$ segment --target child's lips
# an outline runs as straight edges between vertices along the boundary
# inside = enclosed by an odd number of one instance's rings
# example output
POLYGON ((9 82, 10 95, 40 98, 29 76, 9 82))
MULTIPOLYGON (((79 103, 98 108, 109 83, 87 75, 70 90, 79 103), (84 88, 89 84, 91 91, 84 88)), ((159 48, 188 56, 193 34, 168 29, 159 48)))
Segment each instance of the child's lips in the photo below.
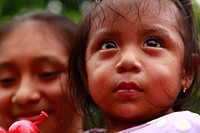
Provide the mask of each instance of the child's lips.
POLYGON ((138 85, 133 82, 128 82, 122 81, 124 82, 120 82, 117 87, 118 88, 114 89, 114 92, 118 94, 118 95, 123 97, 124 96, 133 96, 137 94, 138 93, 143 92, 143 91, 138 85))

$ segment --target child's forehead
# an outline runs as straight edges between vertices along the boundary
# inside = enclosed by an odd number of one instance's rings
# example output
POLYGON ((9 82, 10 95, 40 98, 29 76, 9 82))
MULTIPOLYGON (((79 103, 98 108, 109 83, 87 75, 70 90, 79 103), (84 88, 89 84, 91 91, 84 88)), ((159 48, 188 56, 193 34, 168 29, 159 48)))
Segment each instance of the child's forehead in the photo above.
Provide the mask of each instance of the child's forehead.
POLYGON ((172 30, 178 34, 182 34, 182 30, 181 26, 182 24, 180 12, 179 10, 174 3, 170 0, 141 0, 144 1, 138 0, 128 0, 124 1, 120 0, 103 0, 101 4, 103 4, 98 6, 97 6, 96 10, 100 12, 93 13, 91 25, 91 28, 89 32, 89 39, 100 31, 104 30, 115 31, 121 32, 125 30, 128 32, 129 31, 134 31, 135 33, 139 33, 143 31, 145 29, 151 29, 153 30, 162 28, 170 30, 172 30))
POLYGON ((102 1, 98 3, 98 2, 96 3, 102 6, 110 6, 110 5, 118 7, 116 6, 119 6, 120 7, 124 5, 129 6, 135 6, 140 7, 144 6, 159 5, 157 4, 162 5, 166 6, 164 7, 168 6, 169 3, 174 3, 173 0, 102 0, 102 1))
POLYGON ((144 17, 157 15, 160 13, 166 12, 166 11, 170 11, 165 14, 171 16, 174 11, 174 15, 176 15, 175 13, 177 10, 178 9, 175 4, 172 0, 103 0, 102 2, 98 4, 93 14, 99 16, 108 14, 113 15, 111 14, 116 14, 122 17, 128 15, 130 15, 130 17, 138 16, 140 17, 144 17), (171 13, 169 14, 167 14, 167 13, 171 13))
POLYGON ((169 19, 170 21, 168 22, 173 23, 178 27, 181 20, 180 12, 173 1, 171 0, 121 0, 104 0, 100 3, 99 3, 92 13, 92 27, 100 26, 100 27, 106 24, 112 24, 112 26, 116 23, 120 23, 121 20, 125 20, 131 23, 136 23, 134 22, 140 21, 142 24, 143 20, 145 20, 150 19, 155 21, 159 21, 160 17, 164 17, 169 19))
POLYGON ((165 22, 171 23, 176 27, 179 29, 180 22, 179 22, 181 17, 178 9, 172 0, 128 0, 124 1, 120 0, 104 0, 94 9, 97 10, 92 13, 92 30, 104 27, 105 26, 111 26, 111 28, 117 23, 120 25, 126 23, 133 24, 147 22, 148 19, 150 21, 148 22, 158 21, 160 20, 160 18, 164 18, 168 21, 165 22))

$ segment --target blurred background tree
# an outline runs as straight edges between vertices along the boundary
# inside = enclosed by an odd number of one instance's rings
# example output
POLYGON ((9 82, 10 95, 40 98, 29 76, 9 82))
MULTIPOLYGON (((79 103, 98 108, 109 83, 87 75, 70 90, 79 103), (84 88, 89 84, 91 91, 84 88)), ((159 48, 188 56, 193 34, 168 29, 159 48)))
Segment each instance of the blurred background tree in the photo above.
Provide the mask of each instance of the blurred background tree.
MULTIPOLYGON (((29 11, 34 10, 44 9, 49 10, 55 13, 62 14, 67 16, 76 22, 80 22, 79 21, 82 15, 88 7, 90 7, 91 2, 95 0, 0 0, 0 24, 9 19, 13 16, 15 15, 24 13, 29 11)), ((199 28, 200 26, 200 0, 193 0, 194 4, 195 12, 197 17, 199 28)), ((200 34, 200 29, 199 32, 200 34)))
POLYGON ((86 9, 90 4, 92 0, 86 0, 88 1, 82 0, 0 0, 0 23, 1 23, 9 19, 13 16, 19 14, 20 14, 31 11, 32 10, 38 10, 42 9, 49 10, 55 13, 62 14, 67 16, 74 20, 76 22, 78 22, 81 16, 82 12, 84 12, 84 8, 86 9))
MULTIPOLYGON (((80 22, 79 21, 82 15, 88 7, 90 7, 91 2, 95 0, 0 0, 0 23, 1 23, 9 19, 13 16, 15 15, 24 13, 29 11, 34 10, 44 9, 49 10, 55 13, 62 14, 67 16, 76 22, 80 22)), ((200 26, 200 0, 193 0, 195 9, 196 16, 197 16, 199 28, 200 26)))
POLYGON ((196 14, 198 25, 198 30, 200 35, 200 0, 193 0, 194 2, 194 9, 196 14))

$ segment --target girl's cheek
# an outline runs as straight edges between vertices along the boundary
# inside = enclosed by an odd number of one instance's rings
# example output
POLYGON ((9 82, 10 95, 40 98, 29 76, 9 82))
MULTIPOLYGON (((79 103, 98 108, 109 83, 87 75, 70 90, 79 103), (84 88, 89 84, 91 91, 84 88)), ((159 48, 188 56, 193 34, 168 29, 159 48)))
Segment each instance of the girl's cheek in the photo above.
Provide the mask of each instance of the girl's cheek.
MULTIPOLYGON (((9 101, 11 101, 13 91, 11 90, 5 90, 7 91, 1 90, 1 87, 0 89, 1 93, 0 94, 0 108, 4 107, 9 106, 8 103, 9 105, 9 101), (5 105, 5 103, 6 103, 6 104, 5 105)), ((1 110, 0 109, 0 111, 1 111, 1 110)))

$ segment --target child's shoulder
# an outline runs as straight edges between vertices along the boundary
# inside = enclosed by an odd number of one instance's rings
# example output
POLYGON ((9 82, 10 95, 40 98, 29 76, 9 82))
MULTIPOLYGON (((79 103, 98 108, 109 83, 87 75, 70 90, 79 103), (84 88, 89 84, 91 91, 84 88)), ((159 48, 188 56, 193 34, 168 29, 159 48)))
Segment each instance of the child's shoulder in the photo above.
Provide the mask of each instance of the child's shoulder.
POLYGON ((189 111, 180 111, 182 112, 177 112, 171 113, 167 115, 161 117, 146 123, 140 126, 131 128, 120 132, 121 133, 132 133, 147 132, 161 133, 165 132, 182 133, 199 133, 200 131, 200 115, 189 111))
POLYGON ((155 120, 155 124, 152 120, 150 123, 152 122, 152 125, 164 128, 161 130, 168 131, 168 130, 171 131, 171 130, 175 133, 184 132, 191 133, 195 133, 200 132, 200 116, 199 114, 188 111, 179 111, 181 112, 176 112, 166 115, 155 120))
POLYGON ((161 119, 166 119, 172 122, 184 120, 186 121, 190 121, 191 123, 195 122, 193 123, 200 122, 200 116, 199 114, 188 111, 180 111, 178 112, 170 113, 170 114, 163 116, 155 120, 155 121, 161 119))

